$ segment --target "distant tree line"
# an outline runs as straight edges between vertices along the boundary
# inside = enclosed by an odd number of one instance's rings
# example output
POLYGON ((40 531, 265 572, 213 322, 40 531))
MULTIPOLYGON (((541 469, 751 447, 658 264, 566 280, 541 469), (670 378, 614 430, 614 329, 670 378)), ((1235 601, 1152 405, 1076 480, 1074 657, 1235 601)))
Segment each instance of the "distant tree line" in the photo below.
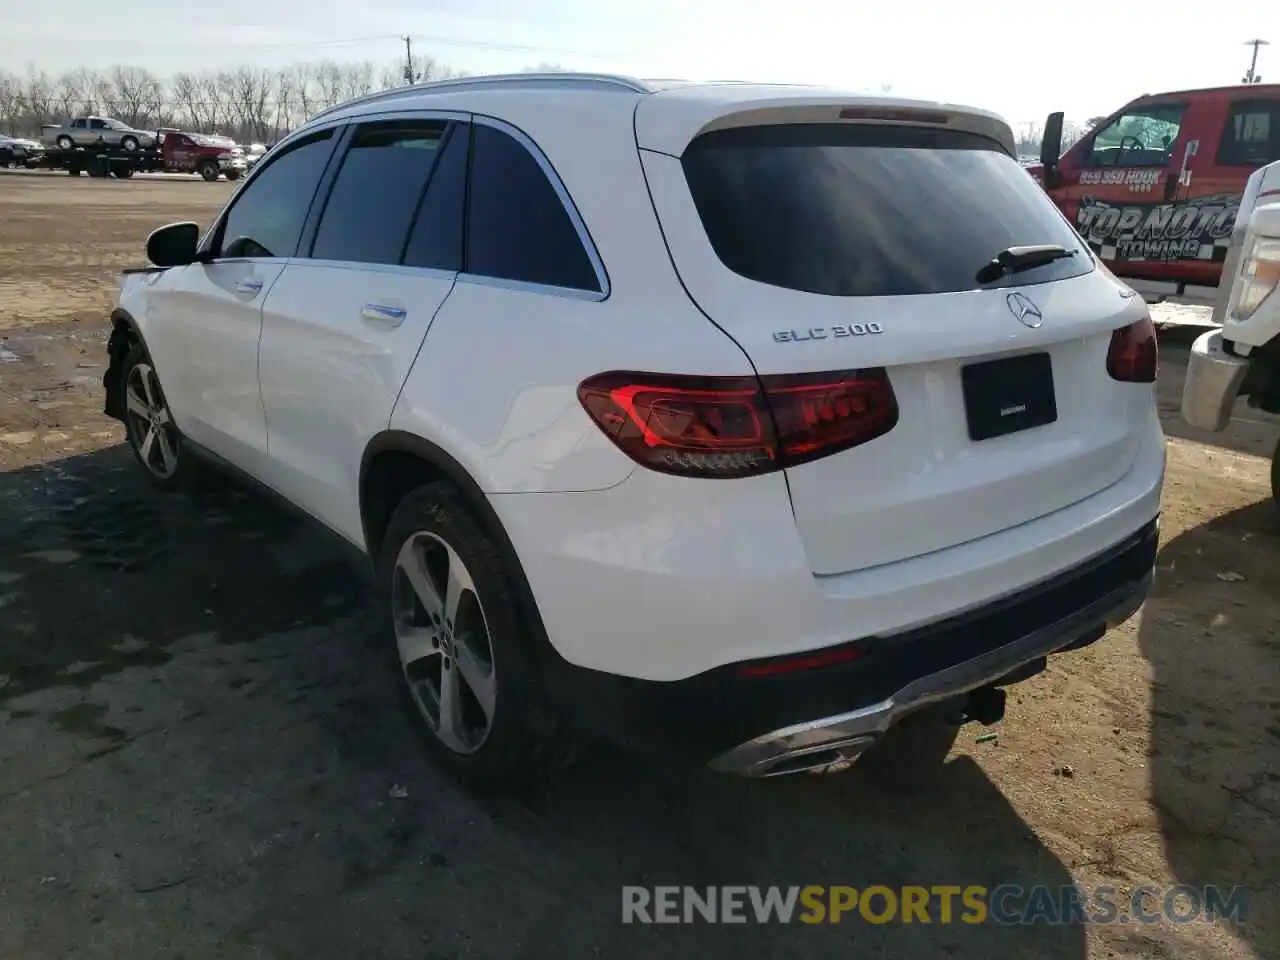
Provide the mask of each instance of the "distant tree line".
MULTIPOLYGON (((168 127, 231 136, 239 142, 272 142, 298 126, 315 113, 351 98, 405 84, 405 61, 399 60, 381 63, 323 60, 273 68, 244 65, 232 69, 184 71, 165 78, 139 66, 120 65, 100 70, 81 68, 55 75, 31 65, 23 75, 0 71, 0 132, 37 137, 42 123, 63 123, 82 115, 110 116, 142 129, 168 127)), ((444 79, 467 74, 429 55, 414 56, 413 70, 415 81, 444 79)), ((1014 124, 1018 153, 1038 156, 1043 129, 1039 124, 1014 124)), ((1066 123, 1064 130, 1064 148, 1080 137, 1089 126, 1066 123)), ((564 69, 556 63, 543 62, 526 69, 550 73, 564 69)), ((883 84, 876 92, 890 95, 893 86, 883 84)))
MULTIPOLYGON (((142 67, 121 65, 101 70, 81 68, 55 76, 33 66, 22 75, 0 71, 0 132, 38 137, 41 124, 62 123, 83 115, 109 116, 145 130, 167 127, 231 136, 239 142, 273 142, 317 112, 354 97, 405 84, 405 61, 385 63, 323 61, 303 62, 276 69, 250 66, 179 73, 163 78, 142 67)), ((416 81, 443 79, 466 74, 430 56, 414 56, 413 72, 416 81)), ((563 69, 556 64, 543 63, 528 69, 547 71, 563 69)))

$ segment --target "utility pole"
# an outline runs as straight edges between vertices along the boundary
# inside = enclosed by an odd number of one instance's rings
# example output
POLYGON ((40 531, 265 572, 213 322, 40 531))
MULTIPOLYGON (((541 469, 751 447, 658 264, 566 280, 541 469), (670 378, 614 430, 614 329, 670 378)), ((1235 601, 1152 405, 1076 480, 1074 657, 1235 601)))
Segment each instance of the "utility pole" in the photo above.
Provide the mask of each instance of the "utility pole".
POLYGON ((1260 46, 1270 45, 1268 41, 1264 39, 1255 39, 1247 41, 1245 45, 1251 46, 1253 49, 1250 67, 1247 73, 1243 79, 1243 83, 1248 84, 1256 84, 1261 82, 1261 77, 1256 73, 1256 69, 1260 46))
POLYGON ((405 44, 406 54, 406 58, 404 72, 404 77, 406 85, 411 85, 416 81, 412 57, 411 38, 408 34, 402 37, 405 44))

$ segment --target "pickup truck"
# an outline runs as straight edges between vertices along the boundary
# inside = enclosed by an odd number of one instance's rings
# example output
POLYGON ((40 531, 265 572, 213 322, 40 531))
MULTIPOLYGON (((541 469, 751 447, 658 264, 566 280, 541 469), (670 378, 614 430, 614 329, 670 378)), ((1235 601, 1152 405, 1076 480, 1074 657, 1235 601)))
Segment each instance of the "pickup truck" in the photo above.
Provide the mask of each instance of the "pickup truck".
POLYGON ((243 149, 230 138, 207 134, 180 131, 163 127, 159 132, 164 169, 169 172, 198 173, 207 181, 215 181, 222 174, 230 181, 238 180, 248 169, 248 163, 243 149))
MULTIPOLYGON (((1200 336, 1192 346, 1182 397, 1182 418, 1195 427, 1213 432, 1226 429, 1239 396, 1263 419, 1280 421, 1280 286, 1280 160, 1256 170, 1247 181, 1227 251, 1213 319, 1222 326, 1200 336)), ((1271 457, 1271 483, 1273 499, 1280 505, 1280 443, 1271 457)))
POLYGON ((42 126, 41 139, 47 144, 64 150, 101 144, 120 147, 127 151, 133 151, 154 146, 157 142, 157 136, 154 132, 135 129, 120 121, 109 118, 91 116, 72 120, 64 126, 47 124, 42 126))

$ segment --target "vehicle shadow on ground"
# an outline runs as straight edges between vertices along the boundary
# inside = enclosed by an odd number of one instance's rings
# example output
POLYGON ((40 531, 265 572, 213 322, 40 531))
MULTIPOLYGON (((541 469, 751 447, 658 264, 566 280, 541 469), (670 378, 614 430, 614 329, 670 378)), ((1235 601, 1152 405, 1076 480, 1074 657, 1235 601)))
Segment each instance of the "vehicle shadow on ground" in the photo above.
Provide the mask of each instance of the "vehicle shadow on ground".
POLYGON ((1256 611, 1273 608, 1280 588, 1280 515, 1269 498, 1188 530, 1163 545, 1158 555, 1155 588, 1143 611, 1139 632, 1140 650, 1152 666, 1151 790, 1171 869, 1178 882, 1195 886, 1248 887, 1248 914, 1235 931, 1259 957, 1280 956, 1280 912, 1276 908, 1280 884, 1280 636, 1275 623, 1257 619, 1256 611))
POLYGON ((932 923, 870 923, 854 911, 837 924, 623 926, 623 885, 926 886, 1071 885, 1071 876, 974 762, 965 757, 927 769, 890 741, 847 774, 753 782, 680 768, 608 750, 524 800, 471 797, 429 765, 403 712, 362 585, 326 538, 268 504, 233 492, 200 497, 159 495, 147 485, 124 447, 0 475, 0 728, 11 745, 0 761, 5 847, 0 882, 12 894, 0 908, 0 954, 57 955, 75 944, 100 956, 147 955, 159 944, 190 955, 316 956, 705 957, 951 956, 1080 958, 1087 952, 1083 927, 967 925, 959 902, 950 924, 930 905, 932 923), (73 749, 75 759, 48 769, 47 756, 73 749))

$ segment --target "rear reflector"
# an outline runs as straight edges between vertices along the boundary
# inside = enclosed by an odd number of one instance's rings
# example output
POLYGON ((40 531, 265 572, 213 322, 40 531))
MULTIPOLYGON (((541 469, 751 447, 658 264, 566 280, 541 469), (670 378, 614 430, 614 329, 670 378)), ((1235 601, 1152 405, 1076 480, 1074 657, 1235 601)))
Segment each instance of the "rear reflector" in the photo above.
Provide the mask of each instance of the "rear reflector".
POLYGON ((1107 357, 1107 371, 1113 379, 1124 382, 1145 383, 1155 383, 1158 370, 1158 346, 1155 328, 1149 316, 1130 325, 1116 330, 1112 336, 1107 357))
POLYGON ((863 645, 856 644, 822 651, 811 654, 760 661, 743 665, 739 669, 740 674, 747 677, 764 677, 785 675, 815 669, 819 669, 859 660, 866 654, 863 645))
POLYGON ((884 369, 830 373, 771 376, 761 378, 672 375, 625 372, 602 373, 583 382, 577 391, 581 403, 592 419, 625 454, 646 467, 671 474, 719 478, 742 477, 771 472, 851 448, 889 432, 897 423, 899 407, 884 369))

